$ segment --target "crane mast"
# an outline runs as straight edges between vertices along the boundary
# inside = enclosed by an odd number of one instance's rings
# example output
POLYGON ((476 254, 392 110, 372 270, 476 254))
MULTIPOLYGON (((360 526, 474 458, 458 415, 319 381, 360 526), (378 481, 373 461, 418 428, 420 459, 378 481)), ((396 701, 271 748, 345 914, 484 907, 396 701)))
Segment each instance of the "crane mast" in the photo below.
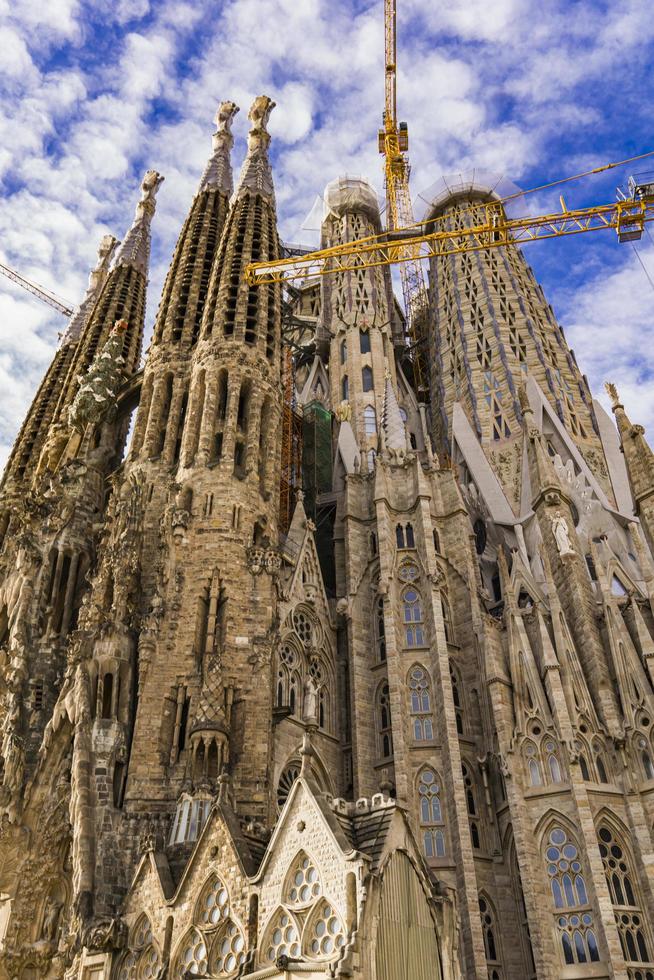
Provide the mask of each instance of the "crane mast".
MULTIPOLYGON (((385 0, 385 108, 383 118, 383 127, 378 136, 379 151, 384 155, 387 204, 387 222, 389 232, 396 231, 414 224, 413 212, 409 186, 410 168, 406 152, 408 148, 408 128, 406 123, 397 121, 397 57, 396 0, 385 0)), ((408 254, 400 270, 408 333, 414 346, 414 367, 416 386, 420 398, 425 398, 428 387, 427 364, 419 341, 423 332, 422 319, 427 309, 425 281, 419 250, 409 246, 408 254)))

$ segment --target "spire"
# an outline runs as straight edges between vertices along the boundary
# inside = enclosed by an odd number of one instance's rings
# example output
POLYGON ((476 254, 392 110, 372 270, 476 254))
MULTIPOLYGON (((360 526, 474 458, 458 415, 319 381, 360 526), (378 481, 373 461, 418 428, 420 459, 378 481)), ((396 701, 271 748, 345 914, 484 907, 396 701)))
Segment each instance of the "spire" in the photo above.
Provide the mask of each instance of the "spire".
POLYGON ((394 456, 404 456, 407 450, 406 429, 400 411, 390 373, 387 369, 385 377, 385 383, 384 402, 382 414, 382 427, 384 438, 384 448, 394 456))
POLYGON ((151 352, 160 344, 182 344, 187 347, 196 343, 199 336, 209 279, 228 212, 229 200, 233 190, 231 155, 233 140, 231 129, 232 121, 239 109, 232 101, 220 102, 215 118, 217 129, 213 136, 213 152, 206 165, 190 209, 179 236, 162 292, 154 328, 151 352))
POLYGON ((239 111, 239 107, 231 101, 220 102, 215 118, 217 128, 213 136, 213 153, 208 161, 202 176, 199 187, 199 192, 209 189, 215 189, 230 197, 233 191, 233 179, 231 163, 231 152, 234 141, 231 130, 233 118, 239 111))
POLYGON ((119 243, 113 235, 106 235, 101 239, 98 249, 98 260, 96 265, 90 273, 86 293, 79 306, 75 309, 61 338, 60 347, 63 347, 70 343, 78 341, 91 315, 94 306, 108 276, 111 260, 119 243))
POLYGON ((615 385, 607 382, 605 388, 612 402, 612 408, 620 434, 624 456, 637 512, 641 501, 654 494, 654 453, 644 437, 644 428, 640 425, 633 425, 626 414, 615 385))
POLYGON ((155 209, 155 195, 163 179, 155 170, 146 171, 141 187, 142 195, 137 207, 133 222, 117 252, 113 264, 90 315, 79 336, 55 412, 55 422, 65 422, 67 409, 75 397, 80 379, 86 374, 96 354, 104 344, 116 321, 123 319, 129 323, 129 329, 124 335, 123 355, 125 362, 125 372, 128 376, 138 368, 144 325, 146 288, 150 248, 150 225, 155 209))
POLYGON ((274 260, 279 256, 279 243, 276 222, 274 189, 268 151, 270 137, 265 127, 275 103, 263 94, 255 99, 248 115, 252 125, 248 138, 248 150, 231 203, 230 210, 212 270, 208 297, 204 308, 203 336, 222 334, 260 348, 269 360, 274 361, 280 291, 276 286, 249 286, 243 274, 248 262, 274 260))
POLYGON ((149 264, 151 238, 150 231, 151 222, 156 206, 156 194, 160 185, 164 179, 159 173, 153 170, 148 170, 144 176, 141 186, 142 196, 137 205, 133 222, 117 252, 114 265, 115 269, 121 265, 131 265, 146 276, 149 264))
POLYGON ((276 103, 267 96, 263 95, 255 99, 248 114, 248 119, 252 122, 252 127, 248 135, 248 146, 247 155, 241 170, 235 196, 239 197, 244 188, 254 193, 258 193, 269 199, 270 203, 274 205, 274 189, 271 169, 268 154, 268 149, 270 142, 270 134, 265 130, 270 114, 276 103))

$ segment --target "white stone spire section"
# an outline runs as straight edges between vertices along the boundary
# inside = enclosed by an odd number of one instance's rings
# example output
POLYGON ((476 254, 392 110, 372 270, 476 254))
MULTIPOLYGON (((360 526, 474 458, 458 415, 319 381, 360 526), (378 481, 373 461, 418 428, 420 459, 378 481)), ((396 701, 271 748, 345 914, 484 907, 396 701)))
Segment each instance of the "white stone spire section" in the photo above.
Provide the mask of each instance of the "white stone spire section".
POLYGON ((156 206, 156 194, 160 185, 164 179, 159 173, 153 170, 148 170, 144 176, 141 186, 142 196, 136 208, 135 216, 132 224, 117 252, 113 268, 123 265, 131 265, 143 274, 147 275, 150 253, 150 225, 156 206))
POLYGON ((88 321, 108 275, 111 260, 119 243, 112 235, 106 235, 101 239, 98 249, 98 260, 96 266, 90 273, 86 293, 82 301, 72 314, 66 329, 62 334, 59 347, 63 347, 78 341, 88 321))
POLYGON ((231 163, 231 152, 234 141, 231 130, 233 119, 239 111, 239 107, 230 101, 220 102, 215 118, 217 128, 213 136, 213 153, 207 163, 199 185, 198 193, 208 189, 216 189, 231 197, 233 190, 233 179, 231 163))
POLYGON ((252 127, 248 135, 248 148, 247 155, 242 167, 235 194, 236 198, 244 188, 254 193, 259 193, 267 198, 274 206, 274 191, 272 173, 268 156, 268 149, 271 137, 266 128, 270 114, 276 103, 267 96, 263 95, 255 99, 248 114, 248 119, 252 122, 252 127))
POLYGON ((390 373, 387 370, 385 378, 385 390, 382 417, 382 426, 384 447, 394 453, 404 453, 406 449, 406 432, 404 422, 401 415, 390 373))

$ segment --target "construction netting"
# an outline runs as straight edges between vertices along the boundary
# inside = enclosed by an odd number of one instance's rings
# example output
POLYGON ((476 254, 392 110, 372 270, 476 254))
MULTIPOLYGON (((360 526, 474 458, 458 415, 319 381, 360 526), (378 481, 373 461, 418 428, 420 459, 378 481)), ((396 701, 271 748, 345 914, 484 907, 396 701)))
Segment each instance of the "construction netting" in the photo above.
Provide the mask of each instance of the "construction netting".
POLYGON ((308 514, 315 519, 317 498, 322 494, 332 492, 332 414, 318 401, 313 401, 304 407, 302 426, 302 483, 305 496, 305 508, 308 514))

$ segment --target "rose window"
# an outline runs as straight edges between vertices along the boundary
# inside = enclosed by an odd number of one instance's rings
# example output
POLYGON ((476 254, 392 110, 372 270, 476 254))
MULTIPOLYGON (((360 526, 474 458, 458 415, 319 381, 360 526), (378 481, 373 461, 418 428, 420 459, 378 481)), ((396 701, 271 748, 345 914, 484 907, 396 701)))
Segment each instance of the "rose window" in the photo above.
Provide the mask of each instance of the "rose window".
POLYGON ((417 580, 419 576, 419 568, 413 563, 405 563, 400 566, 398 576, 401 581, 409 583, 417 580))
POLYGON ((329 902, 320 901, 309 927, 306 948, 308 954, 314 957, 328 957, 333 955, 343 947, 345 940, 344 932, 339 918, 329 902))
POLYGON ((226 919, 229 915, 229 895, 223 883, 219 878, 215 878, 211 883, 203 898, 201 913, 201 920, 207 927, 211 928, 217 926, 221 920, 226 919))
POLYGON ((193 976, 197 976, 206 973, 208 964, 206 943, 198 931, 193 931, 183 944, 178 961, 176 976, 181 979, 187 974, 193 976))
POLYGON ((291 958, 298 958, 300 954, 300 945, 298 931, 294 922, 290 915, 283 911, 279 911, 276 917, 272 928, 269 932, 269 938, 265 948, 265 958, 272 963, 280 956, 285 955, 291 958))
POLYGON ((321 894, 321 886, 317 870, 308 856, 304 854, 299 859, 287 888, 288 900, 291 905, 306 905, 321 894))
POLYGON ((225 930, 218 938, 214 947, 212 958, 213 962, 212 972, 221 977, 230 976, 245 962, 245 944, 243 934, 231 920, 227 924, 225 930))

